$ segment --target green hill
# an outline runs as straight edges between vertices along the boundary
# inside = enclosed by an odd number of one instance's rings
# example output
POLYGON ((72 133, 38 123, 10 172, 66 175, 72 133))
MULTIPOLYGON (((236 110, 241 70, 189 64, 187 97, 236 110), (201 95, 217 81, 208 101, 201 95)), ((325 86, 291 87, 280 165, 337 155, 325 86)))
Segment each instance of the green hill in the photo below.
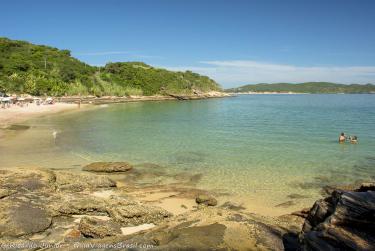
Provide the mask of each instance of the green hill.
POLYGON ((69 95, 87 95, 92 94, 97 96, 108 95, 115 95, 119 96, 141 94, 145 95, 162 94, 181 94, 188 95, 193 93, 194 91, 205 92, 213 90, 220 90, 220 86, 216 82, 209 78, 189 71, 183 72, 174 72, 163 69, 156 68, 140 62, 132 62, 110 63, 103 67, 97 67, 91 66, 71 56, 69 50, 61 50, 52 47, 41 45, 35 45, 28 42, 12 40, 0 37, 0 89, 12 93, 28 93, 34 95, 52 95, 56 96, 69 95))
POLYGON ((305 82, 307 83, 293 84, 289 83, 285 83, 265 84, 265 83, 250 85, 245 85, 240 87, 228 89, 224 90, 227 92, 233 92, 237 93, 246 92, 272 92, 285 93, 289 92, 298 93, 375 93, 375 85, 369 84, 364 85, 356 84, 352 84, 348 85, 325 82, 305 82))

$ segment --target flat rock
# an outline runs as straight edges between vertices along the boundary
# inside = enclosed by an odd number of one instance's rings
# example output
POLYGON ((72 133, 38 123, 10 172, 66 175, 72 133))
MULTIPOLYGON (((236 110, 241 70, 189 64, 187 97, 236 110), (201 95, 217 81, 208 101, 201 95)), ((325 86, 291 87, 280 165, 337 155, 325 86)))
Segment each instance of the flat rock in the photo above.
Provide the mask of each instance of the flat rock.
POLYGON ((53 172, 46 169, 32 168, 21 168, 17 169, 8 169, 0 170, 0 188, 5 189, 17 191, 36 191, 55 190, 55 186, 54 183, 56 178, 53 172))
POLYGON ((82 218, 79 225, 79 229, 82 234, 87 237, 98 238, 103 238, 109 236, 113 236, 121 234, 121 226, 111 220, 107 221, 93 218, 85 217, 83 218, 82 218))
POLYGON ((63 171, 55 171, 56 179, 56 185, 58 190, 63 191, 77 192, 82 191, 88 189, 109 188, 116 187, 116 182, 106 176, 102 175, 76 173, 63 171))
POLYGON ((185 250, 186 248, 189 250, 216 250, 220 249, 220 244, 224 243, 224 234, 226 229, 225 225, 217 223, 204 226, 196 226, 184 228, 177 229, 173 229, 165 233, 161 233, 157 236, 155 238, 159 246, 158 246, 157 250, 185 250))
POLYGON ((132 169, 132 165, 131 165, 127 162, 95 162, 85 166, 82 170, 86 171, 97 172, 106 172, 110 173, 115 172, 124 172, 128 171, 132 169))
POLYGON ((52 218, 45 209, 35 206, 30 203, 21 202, 23 203, 2 203, 0 206, 1 215, 0 216, 0 236, 3 237, 4 236, 17 237, 29 234, 37 233, 46 230, 50 226, 52 222, 52 218))
POLYGON ((62 215, 107 215, 107 206, 105 200, 94 197, 81 195, 76 195, 73 197, 66 197, 65 200, 57 204, 56 210, 62 215))
POLYGON ((113 201, 109 200, 109 206, 107 210, 108 213, 111 218, 125 226, 134 226, 143 224, 147 223, 151 223, 156 224, 167 218, 172 216, 172 214, 165 210, 161 208, 153 206, 148 206, 144 205, 134 202, 126 202, 122 200, 113 201))

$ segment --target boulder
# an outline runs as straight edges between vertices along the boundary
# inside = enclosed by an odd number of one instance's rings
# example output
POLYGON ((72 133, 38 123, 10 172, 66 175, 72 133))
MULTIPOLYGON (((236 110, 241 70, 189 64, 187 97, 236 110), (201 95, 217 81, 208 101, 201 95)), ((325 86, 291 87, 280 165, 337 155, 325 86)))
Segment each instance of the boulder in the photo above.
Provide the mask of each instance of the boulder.
POLYGON ((121 229, 120 225, 110 220, 107 221, 98 219, 91 217, 85 217, 81 219, 79 226, 79 230, 84 236, 94 238, 103 238, 109 236, 113 236, 121 234, 121 229))
POLYGON ((367 186, 363 186, 356 191, 348 191, 336 190, 326 199, 317 201, 309 212, 304 224, 300 237, 301 249, 306 250, 375 250, 375 237, 373 233, 373 228, 375 224, 375 192, 371 190, 371 186, 367 186), (368 187, 369 191, 364 188, 368 187))
POLYGON ((196 203, 198 204, 202 204, 208 206, 216 206, 217 204, 217 200, 212 196, 205 194, 199 194, 196 198, 196 203))
POLYGON ((109 173, 116 172, 124 172, 128 171, 132 169, 132 165, 126 162, 95 162, 85 166, 82 170, 86 171, 97 172, 105 172, 109 173))

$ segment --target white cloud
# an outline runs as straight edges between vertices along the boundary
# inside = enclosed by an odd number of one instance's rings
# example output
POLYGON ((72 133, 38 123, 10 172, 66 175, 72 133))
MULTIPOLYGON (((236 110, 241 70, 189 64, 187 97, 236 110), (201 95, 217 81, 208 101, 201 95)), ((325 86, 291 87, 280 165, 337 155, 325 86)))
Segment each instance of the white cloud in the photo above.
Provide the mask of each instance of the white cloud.
POLYGON ((171 70, 179 71, 190 70, 202 74, 207 75, 214 79, 225 87, 231 87, 245 84, 262 83, 290 82, 294 83, 314 81, 323 81, 341 83, 375 83, 375 66, 317 66, 308 67, 283 64, 276 64, 253 61, 245 60, 228 60, 226 61, 201 61, 200 64, 207 65, 200 67, 193 66, 169 67, 165 67, 171 70))

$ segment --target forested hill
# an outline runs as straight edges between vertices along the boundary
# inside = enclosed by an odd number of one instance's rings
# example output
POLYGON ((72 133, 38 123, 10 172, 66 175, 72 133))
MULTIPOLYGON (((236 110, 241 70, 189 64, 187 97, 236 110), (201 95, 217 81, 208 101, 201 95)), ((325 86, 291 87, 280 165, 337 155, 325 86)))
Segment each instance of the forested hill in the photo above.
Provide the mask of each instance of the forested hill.
POLYGON ((342 84, 338 84, 326 82, 307 82, 305 83, 295 84, 287 83, 263 84, 245 85, 240 87, 224 90, 227 92, 233 92, 237 93, 246 92, 271 92, 286 93, 290 92, 297 93, 375 93, 375 85, 371 84, 362 85, 358 84, 352 84, 348 85, 342 84))
POLYGON ((26 93, 34 95, 44 95, 44 94, 56 96, 69 95, 94 95, 98 96, 109 95, 123 96, 128 95, 181 94, 189 95, 195 91, 202 92, 214 91, 220 90, 220 86, 213 80, 207 77, 189 71, 183 72, 174 72, 163 69, 156 68, 140 62, 131 62, 109 63, 103 67, 97 67, 91 66, 71 56, 70 50, 61 50, 52 47, 41 45, 35 45, 28 42, 12 40, 0 37, 0 91, 5 91, 9 93, 26 93))

